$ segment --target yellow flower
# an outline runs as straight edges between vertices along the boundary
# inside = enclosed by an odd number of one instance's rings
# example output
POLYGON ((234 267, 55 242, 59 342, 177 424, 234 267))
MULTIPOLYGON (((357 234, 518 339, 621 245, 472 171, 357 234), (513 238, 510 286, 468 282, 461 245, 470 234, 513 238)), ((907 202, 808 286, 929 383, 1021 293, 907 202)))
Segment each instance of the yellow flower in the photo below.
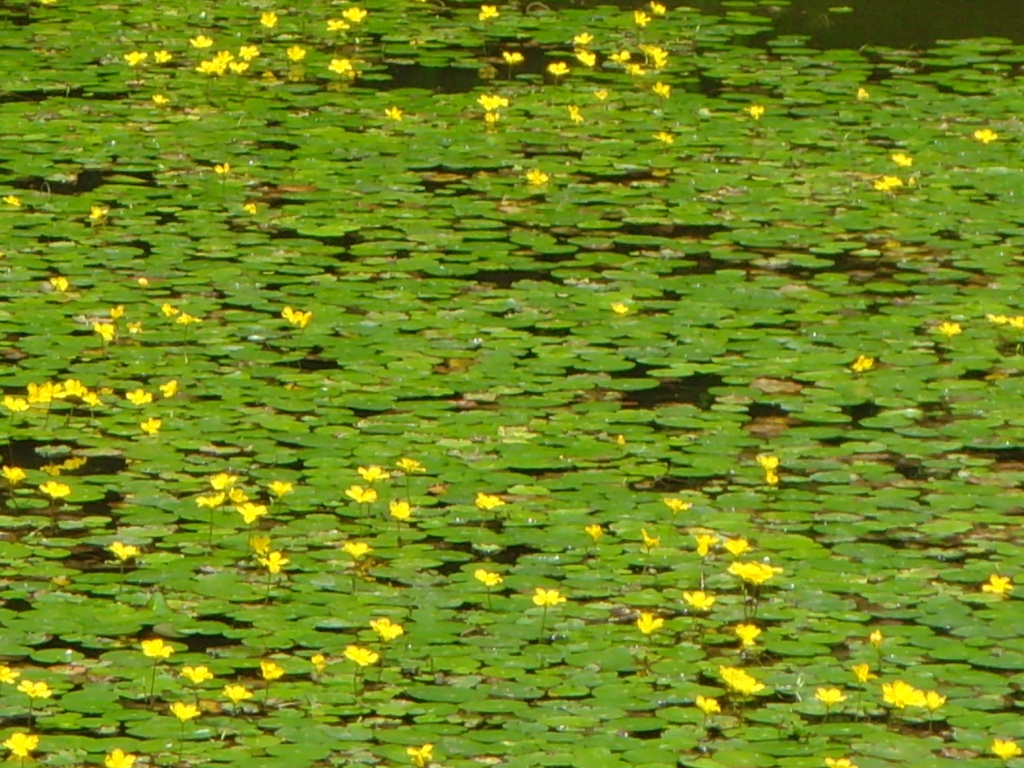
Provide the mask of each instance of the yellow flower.
POLYGON ((535 605, 544 607, 551 606, 566 602, 566 598, 557 590, 553 589, 548 590, 537 586, 532 599, 535 605))
POLYGON ((668 132, 661 131, 652 135, 656 140, 660 141, 665 144, 670 145, 674 143, 674 135, 668 132))
POLYGON ((390 642, 404 634, 404 629, 401 624, 395 623, 385 616, 384 618, 372 620, 370 622, 371 629, 380 636, 384 642, 390 642))
POLYGON ((378 496, 376 489, 370 488, 364 488, 358 485, 352 485, 345 491, 345 495, 352 499, 359 504, 367 503, 371 503, 377 500, 378 496))
POLYGON ((363 667, 376 663, 379 659, 379 654, 369 649, 354 645, 348 645, 344 652, 344 656, 348 659, 363 667))
POLYGON ((258 211, 258 207, 257 203, 253 202, 249 202, 242 205, 243 210, 251 215, 255 215, 258 211))
POLYGON ((723 666, 719 668, 719 672, 729 689, 742 695, 751 695, 759 692, 765 688, 765 685, 757 680, 743 669, 723 666))
POLYGON ((44 494, 48 496, 53 500, 62 499, 70 495, 71 489, 68 485, 50 480, 38 486, 39 490, 44 494))
POLYGON ((159 50, 154 53, 154 59, 157 64, 162 64, 170 62, 173 58, 173 56, 169 51, 165 50, 159 50))
POLYGON ((272 11, 263 12, 260 17, 260 24, 264 27, 270 29, 274 28, 278 23, 278 17, 276 13, 272 11))
POLYGON ((255 535, 250 538, 249 544, 254 553, 258 556, 266 556, 271 552, 270 545, 270 537, 265 535, 255 535))
POLYGON ((1007 740, 995 739, 989 748, 989 751, 1005 762, 1012 758, 1018 757, 1024 754, 1018 744, 1013 740, 1007 740))
POLYGON ((224 502, 226 497, 224 493, 219 493, 206 496, 204 495, 200 495, 196 497, 196 503, 201 508, 214 508, 219 506, 224 502))
POLYGON ((594 91, 594 96, 600 101, 604 101, 608 98, 609 92, 605 89, 598 89, 594 91))
POLYGON ((664 619, 655 616, 651 613, 647 612, 642 612, 636 622, 636 626, 643 635, 648 636, 659 629, 664 625, 664 619))
POLYGON ((645 55, 649 64, 658 69, 664 69, 667 65, 669 56, 667 51, 659 46, 649 45, 640 45, 641 49, 645 55))
POLYGON ((205 49, 210 47, 215 43, 212 39, 202 34, 189 40, 190 45, 194 48, 199 49, 205 49))
POLYGON ((213 170, 218 175, 226 175, 230 173, 231 169, 231 165, 228 163, 224 163, 222 164, 215 164, 213 170))
POLYGON ((220 472, 210 477, 209 481, 211 488, 218 491, 233 487, 239 476, 224 472, 220 472))
POLYGON ((1013 591, 1014 586, 1010 577, 1001 576, 993 573, 989 578, 988 582, 982 585, 982 592, 987 593, 995 594, 1001 597, 1006 597, 1013 591))
POLYGON ((482 511, 490 511, 505 506, 506 502, 498 496, 481 492, 478 492, 475 499, 475 506, 482 511))
POLYGON ((581 124, 584 122, 584 118, 578 106, 574 105, 569 105, 567 107, 570 119, 574 124, 581 124))
POLYGON ((29 754, 37 749, 39 741, 39 736, 34 734, 26 734, 22 732, 15 732, 2 743, 10 751, 13 756, 23 760, 31 755, 29 754))
POLYGON ((972 135, 974 139, 984 144, 987 144, 995 141, 999 138, 997 133, 988 128, 975 130, 972 135))
POLYGON ((763 631, 755 625, 749 624, 740 624, 734 627, 734 632, 740 640, 742 648, 753 647, 756 643, 756 639, 763 631))
POLYGON ((111 344, 118 335, 118 327, 111 323, 92 323, 92 331, 100 336, 99 337, 106 343, 111 344))
POLYGON ((481 5, 478 15, 478 20, 482 22, 494 18, 498 18, 500 15, 496 5, 481 5))
POLYGON ((592 35, 587 32, 577 34, 573 38, 573 43, 577 46, 587 46, 591 44, 594 39, 592 35))
POLYGON ((252 45, 242 45, 239 50, 239 57, 247 62, 257 58, 260 54, 260 50, 258 46, 252 45))
POLYGON ((173 397, 178 391, 178 382, 175 378, 158 386, 159 389, 164 399, 173 397))
POLYGON ((652 86, 652 90, 655 94, 664 98, 669 98, 671 94, 671 86, 659 81, 652 86))
POLYGON ((223 695, 236 705, 242 701, 253 697, 253 693, 243 685, 237 684, 229 684, 224 686, 223 691, 223 695))
POLYGON ((198 717, 201 711, 194 704, 184 704, 180 702, 175 702, 169 706, 170 712, 183 723, 198 717))
POLYGON ((591 538, 595 544, 600 540, 604 532, 602 526, 598 524, 592 524, 585 526, 584 530, 591 538))
POLYGON ((595 53, 582 49, 577 49, 574 53, 576 59, 585 66, 592 69, 595 66, 597 58, 595 53))
POLYGON ((385 109, 384 112, 385 116, 392 121, 399 122, 403 120, 403 112, 398 106, 392 106, 385 109))
POLYGON ((890 155, 891 160, 900 168, 907 168, 913 166, 913 158, 905 153, 901 152, 895 152, 890 155))
POLYGON ((875 630, 870 633, 869 638, 868 638, 871 645, 873 645, 876 649, 880 648, 883 641, 883 635, 880 630, 875 630))
POLYGON ((745 582, 757 586, 763 584, 770 579, 777 573, 782 572, 781 568, 771 566, 764 563, 756 562, 745 562, 735 561, 728 567, 728 572, 738 577, 745 582))
POLYGON ((550 179, 549 175, 538 169, 532 169, 526 173, 526 180, 529 185, 534 186, 542 186, 547 184, 550 179))
POLYGON ((125 393, 125 398, 134 405, 142 405, 151 403, 153 399, 153 395, 139 387, 138 389, 131 391, 125 393))
POLYGON ((474 578, 482 583, 489 588, 499 585, 504 581, 500 574, 494 572, 490 572, 483 569, 476 569, 474 572, 474 578))
POLYGON ((815 698, 821 702, 827 707, 843 702, 847 698, 840 689, 834 688, 818 687, 815 692, 815 698))
POLYGON ((199 685, 206 681, 213 679, 214 675, 206 666, 186 666, 181 669, 180 675, 194 685, 199 685))
POLYGON ((631 310, 630 306, 624 302, 614 302, 609 306, 615 314, 619 316, 624 316, 629 314, 631 310))
POLYGON ((337 59, 332 59, 328 67, 331 72, 348 77, 354 77, 354 68, 351 60, 343 58, 335 58, 337 59))
POLYGON ((849 758, 833 758, 827 757, 823 759, 827 768, 858 768, 849 758))
POLYGON ((232 62, 228 64, 230 69, 234 74, 241 74, 248 70, 250 66, 248 62, 232 62))
POLYGON ((745 111, 756 121, 759 121, 765 112, 765 107, 761 105, 752 105, 747 107, 745 111))
POLYGON ((179 314, 180 310, 168 303, 161 304, 161 313, 166 317, 172 317, 179 314))
POLYGON ((130 67, 136 67, 148 59, 148 53, 143 51, 133 51, 128 53, 124 54, 124 58, 130 67))
POLYGON ((647 26, 651 19, 647 14, 640 10, 635 10, 633 13, 633 19, 636 25, 642 28, 647 26))
POLYGON ((654 548, 660 546, 660 537, 651 537, 645 529, 641 529, 642 540, 645 550, 649 553, 654 548))
POLYGON ((870 98, 869 92, 863 87, 859 87, 856 92, 855 96, 858 101, 864 101, 870 98))
POLYGON ((710 534, 699 534, 695 536, 697 554, 702 558, 707 556, 710 552, 711 548, 715 546, 719 540, 717 536, 710 534))
POLYGON ((133 768, 137 759, 136 755, 124 752, 121 748, 116 748, 105 756, 104 761, 105 768, 133 768))
POLYGON ((723 547, 731 554, 735 557, 739 557, 750 549, 751 549, 749 542, 743 537, 732 540, 725 540, 723 543, 723 547))
POLYGON ((419 461, 409 458, 402 457, 396 463, 396 467, 406 474, 421 473, 426 471, 424 466, 419 461))
POLYGON ((777 485, 779 481, 779 477, 777 471, 780 461, 777 456, 764 454, 759 454, 756 458, 757 463, 761 466, 764 471, 765 477, 765 481, 768 485, 773 486, 777 485))
POLYGON ((946 702, 947 698, 936 691, 926 691, 925 696, 924 705, 931 713, 942 707, 946 702))
POLYGON ((856 664, 851 667, 852 670, 858 683, 864 684, 878 676, 871 672, 870 664, 856 664))
POLYGON ((278 551, 271 551, 264 557, 259 557, 258 561, 260 565, 267 569, 268 572, 275 575, 280 573, 285 565, 291 561, 287 558, 283 557, 282 553, 278 551))
POLYGON ((366 542, 359 542, 347 541, 342 545, 342 549, 356 560, 360 559, 373 550, 366 542))
POLYGON ((406 754, 410 757, 415 768, 425 768, 433 761, 433 744, 427 743, 419 747, 407 747, 406 754))
POLYGON ((307 53, 306 49, 298 45, 293 45, 286 50, 286 54, 289 60, 296 63, 301 62, 306 57, 307 53))
POLYGON ((936 327, 937 331, 948 338, 951 338, 962 333, 962 328, 959 323, 949 321, 945 321, 936 327))
POLYGON ((875 358, 862 355, 859 355, 850 368, 855 372, 860 373, 868 371, 873 369, 875 364, 875 358))
POLYGON ((686 511, 692 508, 692 503, 683 501, 683 500, 673 497, 664 497, 662 500, 665 505, 675 514, 682 511, 686 511))
POLYGON ((558 61, 560 62, 553 62, 547 66, 547 72, 557 78, 566 75, 570 70, 567 64, 564 62, 558 61))
POLYGON ((389 512, 392 517, 400 521, 406 521, 410 519, 412 511, 410 504, 406 501, 402 500, 393 500, 389 502, 389 512))
POLYGON ((66 277, 60 276, 50 277, 49 281, 50 285, 60 293, 66 293, 70 286, 69 282, 66 277))
POLYGON ((246 501, 236 506, 236 511, 242 516, 243 520, 246 525, 251 525, 261 517, 268 514, 268 508, 264 505, 246 501))
POLYGON ((342 13, 343 18, 348 21, 357 24, 362 22, 367 17, 368 13, 366 10, 358 7, 351 7, 345 9, 342 13))
POLYGON ((488 112, 492 112, 500 108, 509 106, 509 100, 505 97, 494 94, 483 94, 477 98, 477 102, 488 112))
POLYGON ((331 19, 327 21, 327 28, 329 32, 333 32, 342 31, 350 29, 350 25, 346 22, 340 19, 331 19))
POLYGON ((684 591, 682 596, 685 602, 694 610, 700 612, 705 612, 709 611, 716 601, 715 597, 702 591, 684 591))
POLYGON ((145 640, 141 642, 141 647, 145 657, 161 660, 165 660, 171 656, 174 652, 174 648, 170 645, 166 643, 160 638, 145 640))
POLYGON ((888 192, 904 186, 903 180, 898 177, 890 175, 886 175, 873 182, 873 188, 878 191, 888 192))
POLYGON ((379 480, 385 480, 390 479, 390 474, 379 466, 374 465, 363 467, 358 467, 357 471, 363 480, 371 484, 379 480))
POLYGON ((926 698, 923 692, 902 681, 898 680, 891 683, 882 684, 883 699, 886 704, 898 709, 903 709, 909 706, 916 706, 921 707, 925 706, 926 698))
POLYGON ((0 665, 0 684, 13 684, 20 675, 21 673, 5 665, 0 665))
POLYGON ((660 16, 664 16, 666 13, 666 7, 661 3, 655 0, 651 0, 649 6, 653 15, 660 16))
POLYGON ((13 467, 4 465, 0 471, 10 486, 16 486, 23 482, 27 476, 24 470, 19 467, 13 467))
POLYGON ((262 676, 264 680, 271 681, 278 679, 284 675, 284 669, 272 660, 261 660, 260 665, 261 676, 262 676))
POLYGON ((706 716, 722 712, 719 702, 714 698, 697 695, 695 702, 696 705, 706 716))
POLYGON ((17 686, 17 690, 25 694, 31 699, 51 699, 53 692, 46 682, 35 682, 27 680, 22 680, 17 686))
POLYGON ((162 420, 151 416, 149 419, 140 423, 140 427, 145 434, 152 436, 158 434, 162 425, 162 420))
POLYGON ((319 673, 323 673, 328 664, 327 659, 322 653, 317 653, 312 656, 310 660, 313 665, 316 672, 319 673))
POLYGON ((26 411, 30 408, 29 403, 23 398, 17 397, 10 395, 4 395, 2 402, 3 407, 10 411, 12 413, 18 413, 26 411))
POLYGON ((12 207, 19 208, 23 205, 21 200, 18 196, 12 195, 8 195, 2 198, 2 200, 4 203, 12 207))
POLYGON ((125 562, 130 559, 137 557, 140 553, 139 548, 133 545, 126 545, 120 542, 114 542, 106 548, 121 562, 125 562))
POLYGON ((294 488, 293 484, 291 482, 276 480, 268 484, 268 489, 272 495, 279 499, 293 492, 294 488))
POLYGON ((281 313, 281 317, 292 325, 301 329, 307 327, 311 321, 313 315, 313 311, 304 311, 296 310, 289 306, 285 306, 281 313))

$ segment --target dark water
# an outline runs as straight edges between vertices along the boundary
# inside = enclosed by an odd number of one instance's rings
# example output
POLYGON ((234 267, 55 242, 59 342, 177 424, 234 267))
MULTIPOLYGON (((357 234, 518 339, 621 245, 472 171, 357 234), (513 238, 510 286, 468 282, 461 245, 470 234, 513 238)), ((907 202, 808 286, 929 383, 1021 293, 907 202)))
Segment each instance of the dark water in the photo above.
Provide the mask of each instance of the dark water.
MULTIPOLYGON (((938 40, 977 37, 1004 37, 1016 43, 1024 43, 1024 0, 794 0, 790 3, 760 3, 742 10, 772 17, 779 34, 803 34, 811 36, 811 45, 820 48, 855 48, 870 45, 907 49, 921 49, 930 47, 938 40), (852 8, 850 13, 833 13, 828 9, 842 6, 852 8)), ((702 1, 686 3, 704 10, 721 12, 733 4, 719 0, 702 1)))

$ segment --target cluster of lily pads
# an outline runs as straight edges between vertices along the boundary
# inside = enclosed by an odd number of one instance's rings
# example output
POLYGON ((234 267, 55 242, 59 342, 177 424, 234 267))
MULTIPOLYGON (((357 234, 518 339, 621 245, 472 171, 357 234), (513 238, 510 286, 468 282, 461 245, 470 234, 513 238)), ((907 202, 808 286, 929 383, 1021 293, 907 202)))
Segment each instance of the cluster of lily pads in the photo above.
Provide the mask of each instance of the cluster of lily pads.
POLYGON ((731 1, 717 15, 651 1, 642 7, 462 6, 431 2, 141 7, 52 1, 20 7, 0 35, 11 143, 0 154, 5 381, 0 551, 5 586, 0 614, 0 739, 13 760, 51 765, 435 765, 852 768, 1016 761, 1024 731, 1012 701, 1024 667, 1012 578, 1022 565, 1013 517, 1022 503, 1021 223, 1008 212, 1020 189, 1017 65, 1024 50, 1005 41, 945 41, 930 52, 813 50, 800 38, 774 36, 769 8, 731 1))

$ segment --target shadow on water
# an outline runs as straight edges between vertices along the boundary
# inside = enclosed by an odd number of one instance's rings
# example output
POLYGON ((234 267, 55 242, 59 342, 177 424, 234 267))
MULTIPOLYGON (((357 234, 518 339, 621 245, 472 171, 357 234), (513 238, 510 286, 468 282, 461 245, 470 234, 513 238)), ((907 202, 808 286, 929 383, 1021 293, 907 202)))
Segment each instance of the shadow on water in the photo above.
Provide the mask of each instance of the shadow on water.
MULTIPOLYGON (((821 49, 854 48, 869 45, 906 49, 922 49, 932 47, 936 41, 977 37, 1000 37, 1019 43, 1024 42, 1024 4, 1018 0, 988 0, 982 4, 974 0, 895 0, 794 0, 776 3, 767 0, 738 10, 770 19, 774 22, 774 33, 764 40, 781 35, 808 35, 810 46, 821 49), (851 12, 834 12, 829 9, 848 7, 851 12)), ((730 9, 727 0, 690 0, 682 4, 708 14, 725 15, 730 9)), ((551 7, 583 8, 608 3, 603 0, 568 0, 545 4, 551 7)), ((619 4, 627 8, 637 8, 649 4, 643 0, 624 0, 619 4)))

